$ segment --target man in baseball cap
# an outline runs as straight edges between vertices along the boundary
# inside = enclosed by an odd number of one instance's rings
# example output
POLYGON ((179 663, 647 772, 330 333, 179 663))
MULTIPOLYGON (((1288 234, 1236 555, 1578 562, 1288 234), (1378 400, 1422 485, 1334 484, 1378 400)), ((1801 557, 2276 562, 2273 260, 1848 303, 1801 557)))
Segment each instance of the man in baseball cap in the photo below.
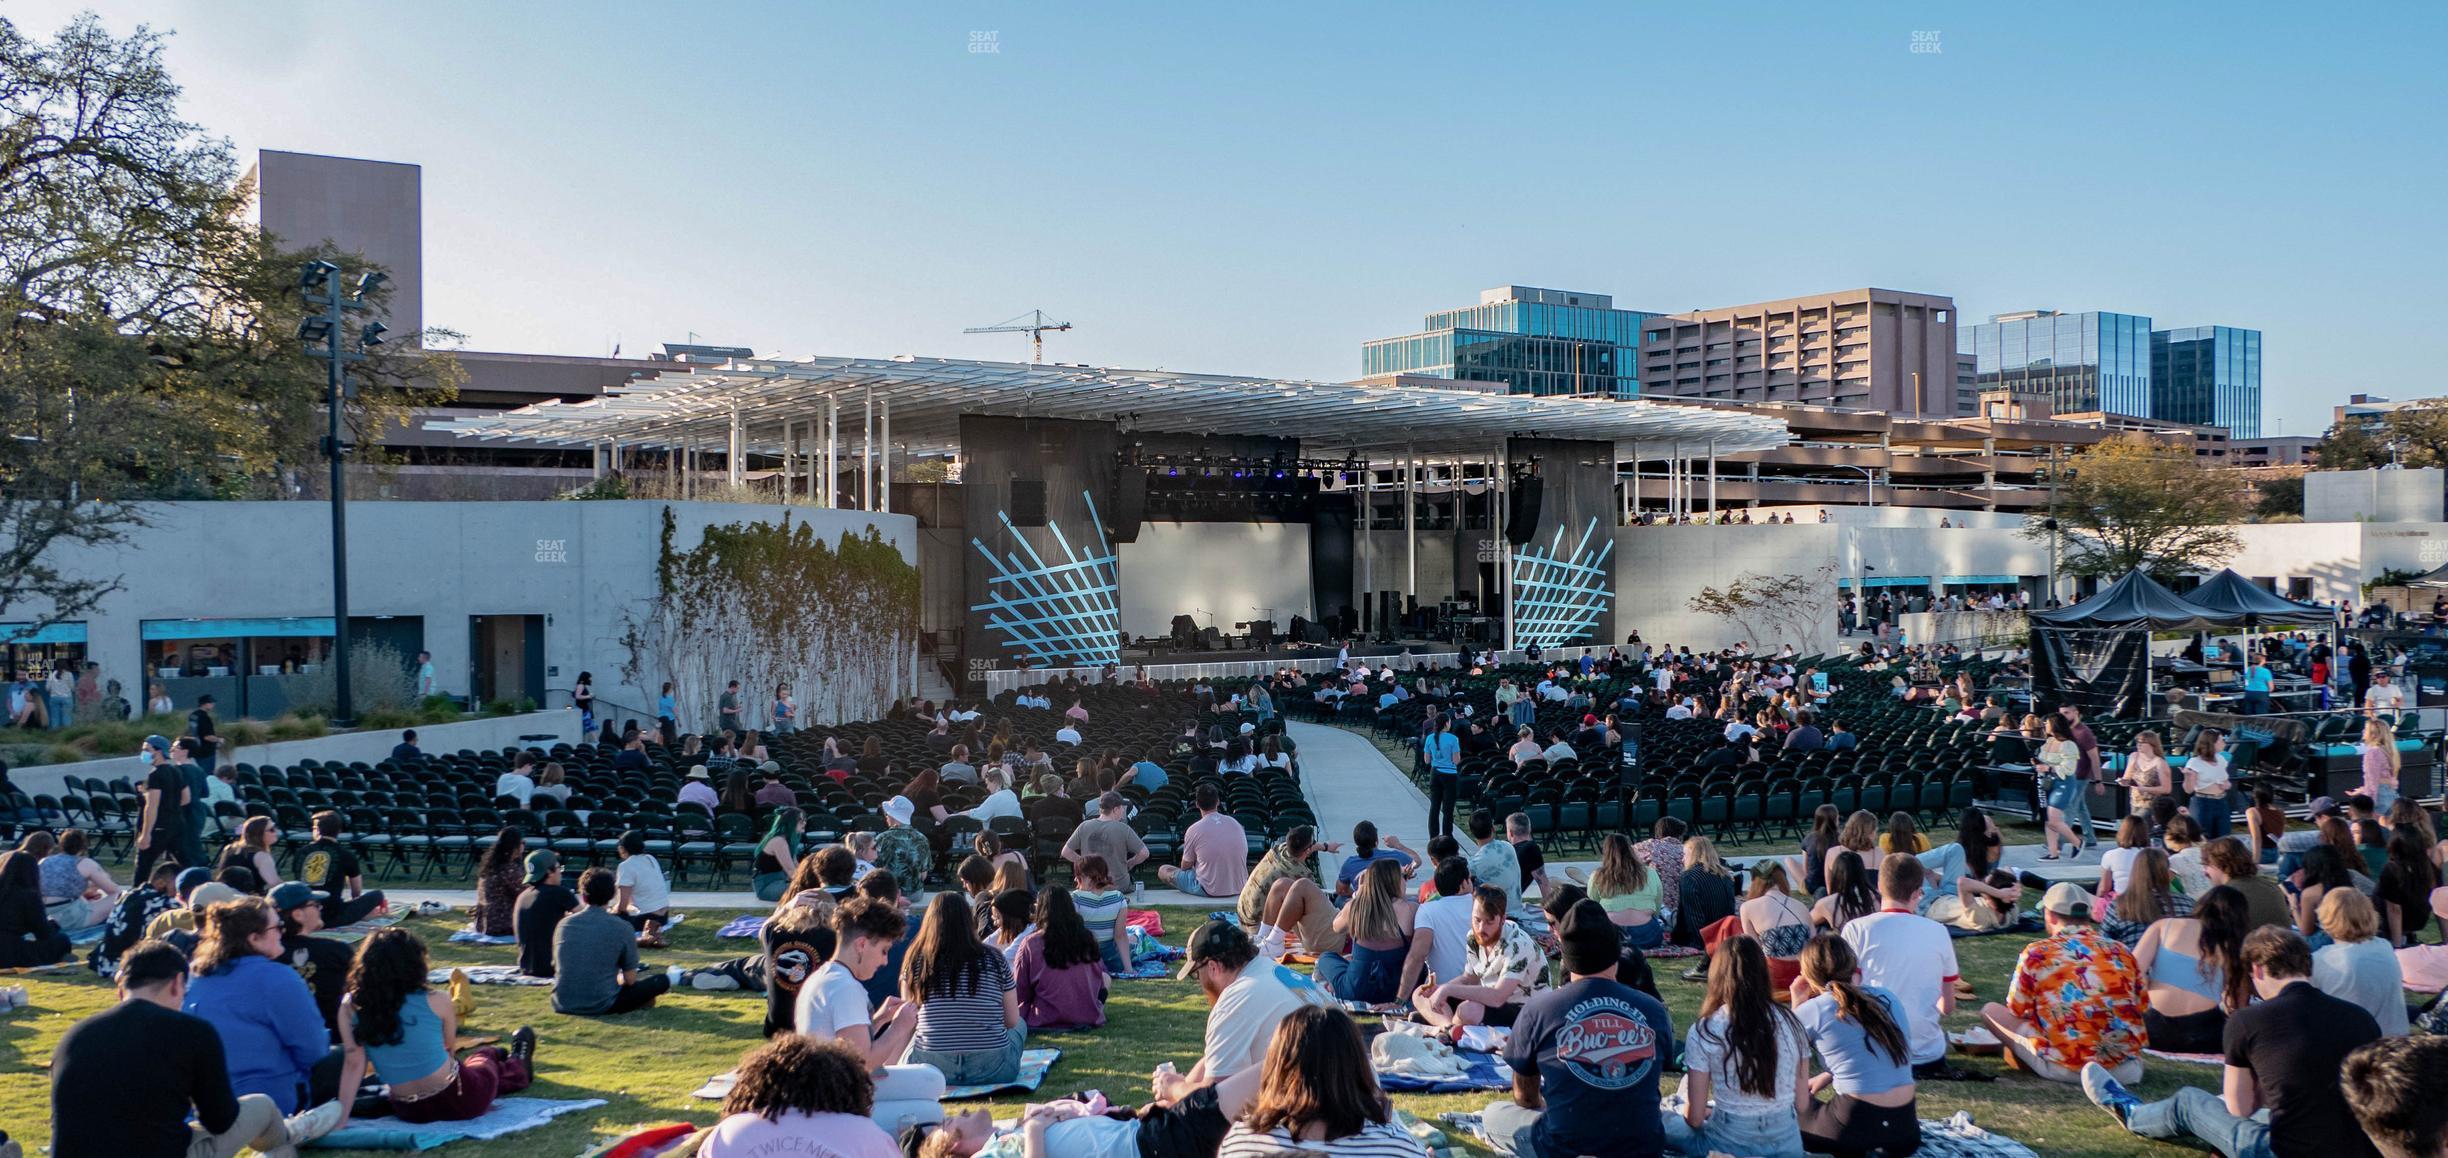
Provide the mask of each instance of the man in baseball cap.
POLYGON ((280 919, 282 942, 281 961, 297 971, 308 984, 327 1029, 336 1035, 338 1008, 346 989, 354 953, 348 944, 312 935, 324 928, 322 902, 326 894, 300 881, 287 881, 273 888, 267 896, 280 919))
POLYGON ((2085 1064, 2095 1063, 2128 1085, 2140 1079, 2144 1024, 2145 984, 2130 950, 2097 929, 2097 897, 2076 883, 2061 882, 2048 888, 2040 903, 2049 936, 2026 946, 2017 962, 2006 1004, 1990 1003, 1981 1010, 1982 1020, 2011 1051, 2010 1063, 2053 1081, 2079 1084, 2085 1064))
POLYGON ((1260 1064, 1281 1020, 1304 1004, 1326 1004, 1329 1000, 1309 977, 1260 956, 1253 941, 1238 924, 1216 918, 1193 932, 1188 943, 1188 954, 1178 977, 1196 979, 1212 1006, 1205 1030, 1205 1052, 1187 1076, 1184 1091, 1215 1082, 1260 1064))
POLYGON ((526 885, 514 904, 513 923, 518 949, 519 973, 548 979, 554 976, 552 949, 553 936, 561 920, 580 907, 576 893, 562 883, 563 874, 558 855, 549 850, 539 849, 528 853, 523 862, 526 885))

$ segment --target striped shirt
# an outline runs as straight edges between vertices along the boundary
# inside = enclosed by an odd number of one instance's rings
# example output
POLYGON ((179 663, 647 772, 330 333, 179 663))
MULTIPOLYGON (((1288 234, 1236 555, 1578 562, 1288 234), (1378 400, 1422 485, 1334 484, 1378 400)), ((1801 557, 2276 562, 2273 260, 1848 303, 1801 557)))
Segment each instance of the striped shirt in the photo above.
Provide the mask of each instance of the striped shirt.
POLYGON ((1072 894, 1072 900, 1082 920, 1101 945, 1114 940, 1126 909, 1127 897, 1117 889, 1098 892, 1075 890, 1072 894))
POLYGON ((1282 1126, 1266 1132, 1253 1132, 1245 1123, 1236 1123, 1226 1136, 1218 1153, 1218 1158, 1284 1158, 1292 1156, 1326 1155, 1335 1158, 1425 1158, 1426 1152, 1422 1144, 1401 1128, 1391 1123, 1369 1125, 1353 1135, 1330 1141, 1295 1140, 1282 1126))
POLYGON ((943 981, 919 1001, 919 1024, 913 1045, 916 1049, 939 1052, 956 1052, 1005 1048, 1010 1041, 1004 1021, 1004 997, 1014 991, 1014 978, 1002 953, 988 949, 980 959, 982 967, 970 976, 970 984, 964 989, 943 981))

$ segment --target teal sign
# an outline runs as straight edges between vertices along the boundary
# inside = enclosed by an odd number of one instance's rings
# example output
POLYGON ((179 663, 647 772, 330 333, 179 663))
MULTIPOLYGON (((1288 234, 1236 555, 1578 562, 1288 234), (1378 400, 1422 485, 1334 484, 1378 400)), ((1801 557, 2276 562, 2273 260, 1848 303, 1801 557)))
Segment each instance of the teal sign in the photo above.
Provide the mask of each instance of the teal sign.
POLYGON ((334 634, 332 617, 291 617, 287 618, 265 618, 150 620, 142 623, 142 638, 147 641, 210 639, 249 637, 330 637, 334 634))

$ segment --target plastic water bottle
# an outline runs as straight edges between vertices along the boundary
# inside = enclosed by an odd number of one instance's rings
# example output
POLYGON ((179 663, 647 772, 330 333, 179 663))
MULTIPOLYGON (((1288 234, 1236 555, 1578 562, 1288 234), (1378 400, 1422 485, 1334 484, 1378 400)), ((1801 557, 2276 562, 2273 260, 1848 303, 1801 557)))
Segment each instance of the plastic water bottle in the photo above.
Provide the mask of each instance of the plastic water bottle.
POLYGON ((667 977, 670 985, 676 989, 682 985, 685 975, 685 971, 681 966, 674 964, 667 969, 667 977))

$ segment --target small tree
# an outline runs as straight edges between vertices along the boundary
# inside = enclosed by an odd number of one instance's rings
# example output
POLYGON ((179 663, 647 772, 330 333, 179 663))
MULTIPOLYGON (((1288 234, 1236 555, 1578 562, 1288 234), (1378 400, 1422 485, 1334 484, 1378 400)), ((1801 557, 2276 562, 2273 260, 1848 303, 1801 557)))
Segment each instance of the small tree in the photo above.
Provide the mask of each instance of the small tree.
POLYGON ((1755 646, 1809 640, 1825 611, 1823 601, 1835 568, 1831 562, 1809 572, 1772 575, 1745 572, 1722 589, 1706 585, 1686 603, 1692 612, 1718 617, 1736 625, 1755 646))
MULTIPOLYGON (((2242 482, 2235 473, 2202 466, 2190 446, 2172 446, 2137 433, 2102 441, 2076 455, 2052 505, 2059 524, 2065 530, 2066 570, 2073 575, 2112 578, 2139 568, 2164 583, 2184 574, 2213 569, 2240 548, 2240 540, 2229 525, 2242 518, 2247 508, 2242 482)), ((2034 538, 2047 538, 2046 511, 2029 516, 2023 533, 2034 538)))
POLYGON ((2386 440, 2375 436, 2363 419, 2349 418, 2330 427, 2314 451, 2319 466, 2324 469, 2339 470, 2369 469, 2385 465, 2391 461, 2391 449, 2386 440))

